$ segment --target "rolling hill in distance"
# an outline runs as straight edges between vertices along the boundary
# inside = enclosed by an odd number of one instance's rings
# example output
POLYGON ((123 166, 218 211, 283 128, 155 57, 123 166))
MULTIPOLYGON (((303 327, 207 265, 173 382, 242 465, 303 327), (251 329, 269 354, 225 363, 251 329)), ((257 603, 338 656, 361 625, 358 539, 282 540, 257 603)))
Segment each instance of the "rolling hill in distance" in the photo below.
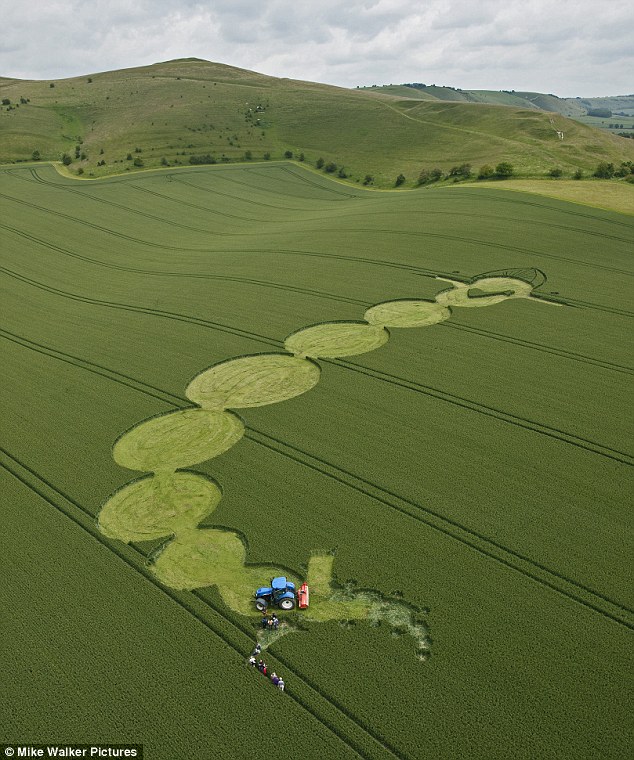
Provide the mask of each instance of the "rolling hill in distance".
POLYGON ((42 160, 58 160, 66 153, 71 160, 69 171, 96 177, 142 168, 191 164, 191 158, 221 162, 283 158, 287 151, 313 165, 319 158, 335 164, 348 181, 361 182, 370 174, 376 187, 391 187, 400 172, 410 188, 424 166, 446 170, 466 162, 476 167, 507 161, 513 164, 517 176, 540 177, 557 165, 567 177, 579 168, 587 175, 601 161, 618 163, 634 160, 634 142, 590 127, 553 110, 544 111, 520 96, 493 92, 495 103, 446 100, 446 87, 427 91, 402 86, 374 91, 277 78, 226 65, 195 59, 181 59, 157 64, 54 81, 0 80, 0 163, 30 161, 35 151, 42 160))

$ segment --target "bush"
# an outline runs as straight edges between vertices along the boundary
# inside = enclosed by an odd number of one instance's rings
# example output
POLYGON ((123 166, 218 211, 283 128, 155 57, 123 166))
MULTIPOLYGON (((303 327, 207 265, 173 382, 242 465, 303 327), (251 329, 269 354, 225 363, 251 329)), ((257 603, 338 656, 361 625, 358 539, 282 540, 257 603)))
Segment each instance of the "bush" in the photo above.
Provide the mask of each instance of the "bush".
POLYGON ((69 166, 72 162, 72 157, 67 154, 63 154, 62 158, 62 162, 65 166, 69 166))
POLYGON ((287 159, 292 159, 293 157, 293 152, 289 150, 286 150, 284 153, 284 157, 287 159))
POLYGON ((495 170, 489 165, 483 165, 480 169, 478 175, 478 179, 482 180, 483 179, 488 179, 494 176, 495 170))
POLYGON ((399 187, 400 186, 404 183, 406 179, 404 175, 401 172, 397 177, 395 181, 395 187, 399 187))
POLYGON ((161 165, 164 166, 169 166, 169 162, 167 161, 166 157, 162 157, 161 160, 161 165))
POLYGON ((329 163, 325 165, 324 170, 328 173, 334 173, 337 169, 337 165, 333 162, 329 162, 329 163))
POLYGON ((438 181, 443 178, 443 173, 441 169, 435 168, 430 170, 426 169, 421 170, 418 179, 418 186, 423 185, 438 181))
POLYGON ((11 102, 9 98, 3 98, 2 101, 1 100, 3 106, 7 106, 11 104, 11 102))
POLYGON ((269 152, 265 152, 263 155, 263 159, 268 161, 269 160, 271 159, 271 153, 269 152))
POLYGON ((209 154, 205 154, 203 155, 191 155, 189 158, 189 163, 193 165, 216 164, 217 162, 215 157, 209 154))
POLYGON ((509 177, 513 175, 514 169, 512 165, 508 162, 501 162, 497 164, 495 169, 495 173, 498 178, 504 179, 509 177))
POLYGON ((473 172, 470 164, 466 163, 461 165, 452 167, 449 172, 449 177, 455 177, 467 179, 471 177, 473 172))
POLYGON ((344 167, 341 167, 338 172, 338 177, 340 178, 344 178, 344 179, 348 177, 347 173, 345 171, 344 167))
POLYGON ((613 177, 615 172, 614 164, 606 162, 600 162, 597 167, 595 171, 593 176, 599 178, 605 179, 609 179, 613 177))
POLYGON ((553 167, 548 173, 550 177, 554 178, 558 178, 562 176, 563 172, 561 168, 557 167, 553 167))
POLYGON ((304 153, 300 153, 298 157, 298 159, 300 162, 304 162, 305 160, 305 158, 304 153))
POLYGON ((130 153, 128 153, 126 157, 126 160, 131 161, 132 159, 132 154, 130 153))
POLYGON ((84 174, 84 169, 81 167, 80 166, 77 170, 77 174, 80 175, 84 174))
POLYGON ((244 154, 244 156, 245 160, 252 160, 252 151, 250 150, 246 150, 244 154))
POLYGON ((317 159, 316 163, 316 167, 317 169, 321 169, 323 167, 325 162, 323 158, 321 157, 317 159))
POLYGON ((135 157, 133 164, 135 167, 139 167, 139 168, 144 166, 143 160, 139 157, 137 157, 136 159, 135 157))
POLYGON ((32 154, 32 160, 36 161, 40 160, 41 156, 39 151, 38 150, 34 150, 32 154))
POLYGON ((371 174, 366 174, 363 181, 363 185, 369 185, 373 183, 374 182, 374 178, 371 174))
POLYGON ((583 176, 583 172, 581 169, 577 169, 574 173, 573 175, 573 179, 578 180, 582 179, 584 175, 583 176))
POLYGON ((419 187, 420 186, 428 184, 432 182, 431 174, 431 170, 427 169, 422 169, 418 177, 417 183, 419 187))

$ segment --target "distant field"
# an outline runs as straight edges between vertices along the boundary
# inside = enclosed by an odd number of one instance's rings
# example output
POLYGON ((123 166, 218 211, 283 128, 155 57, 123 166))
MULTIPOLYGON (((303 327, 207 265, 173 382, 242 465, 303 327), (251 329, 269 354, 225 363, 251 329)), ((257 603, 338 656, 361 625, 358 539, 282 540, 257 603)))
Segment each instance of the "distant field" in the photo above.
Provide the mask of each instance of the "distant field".
MULTIPOLYGON (((0 396, 2 488, 6 498, 0 603, 6 615, 0 741, 72 736, 74 741, 143 742, 150 760, 210 757, 220 746, 226 757, 252 758, 271 751, 284 757, 315 758, 623 758, 631 747, 628 672, 634 616, 631 576, 632 425, 628 414, 634 359, 631 343, 634 219, 627 215, 489 186, 403 193, 364 192, 285 162, 171 169, 88 182, 62 177, 48 164, 1 169, 0 359, 4 383, 0 396), (197 473, 221 486, 199 527, 188 525, 188 539, 223 532, 228 542, 242 541, 249 573, 264 565, 302 579, 314 554, 329 557, 342 608, 352 593, 406 610, 430 637, 424 658, 402 618, 355 615, 286 618, 304 629, 278 638, 264 657, 287 681, 282 694, 244 662, 258 634, 257 616, 238 614, 229 596, 212 584, 184 592, 162 584, 154 570, 166 564, 165 525, 129 544, 108 535, 131 529, 122 523, 97 524, 110 495, 154 469, 169 478, 171 466, 197 473), (153 440, 121 435, 148 418, 205 404, 219 416, 232 405, 247 428, 239 441, 237 421, 227 434, 234 445, 215 458, 202 437, 153 440), (274 391, 249 373, 226 372, 225 396, 214 396, 200 372, 235 357, 290 351, 299 356, 292 377, 280 368, 274 391), (518 279, 529 297, 509 298, 518 279), (333 322, 340 326, 301 332, 299 328, 333 322)), ((198 560, 175 527, 186 570, 198 560)), ((324 584, 329 565, 322 561, 312 575, 324 584)))
MULTIPOLYGON (((543 179, 515 179, 504 183, 504 190, 514 190, 533 193, 550 197, 628 214, 634 214, 634 185, 624 182, 610 182, 590 180, 573 180, 559 179, 555 180, 543 179)), ((469 183, 466 187, 477 187, 486 188, 491 186, 484 183, 469 183)))

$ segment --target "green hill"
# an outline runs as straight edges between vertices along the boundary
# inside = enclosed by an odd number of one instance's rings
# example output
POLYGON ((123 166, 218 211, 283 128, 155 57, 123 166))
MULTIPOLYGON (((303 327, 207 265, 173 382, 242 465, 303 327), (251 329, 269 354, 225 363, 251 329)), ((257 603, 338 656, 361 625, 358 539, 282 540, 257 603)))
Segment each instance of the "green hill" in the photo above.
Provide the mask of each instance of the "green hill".
POLYGON ((372 174, 378 186, 392 185, 398 172, 413 182, 424 165, 446 169, 464 162, 479 165, 509 160, 521 175, 541 175, 555 164, 570 172, 577 168, 593 169, 600 160, 618 162, 634 159, 634 144, 553 114, 525 108, 433 100, 425 101, 418 96, 406 100, 365 91, 272 77, 237 68, 195 59, 183 59, 159 64, 54 81, 0 80, 0 162, 27 161, 37 150, 41 159, 58 160, 67 153, 71 172, 95 176, 163 165, 189 164, 193 160, 224 162, 282 158, 287 150, 313 164, 320 158, 333 163, 354 182, 372 174), (557 130, 564 132, 564 141, 558 139, 557 130))
POLYGON ((465 90, 458 88, 417 83, 410 84, 373 86, 359 89, 381 94, 394 94, 410 99, 441 100, 455 102, 485 103, 492 105, 504 105, 557 113, 585 124, 617 134, 629 129, 634 129, 634 95, 585 98, 562 98, 555 95, 528 91, 502 90, 465 90), (590 115, 594 109, 610 110, 615 118, 590 115))

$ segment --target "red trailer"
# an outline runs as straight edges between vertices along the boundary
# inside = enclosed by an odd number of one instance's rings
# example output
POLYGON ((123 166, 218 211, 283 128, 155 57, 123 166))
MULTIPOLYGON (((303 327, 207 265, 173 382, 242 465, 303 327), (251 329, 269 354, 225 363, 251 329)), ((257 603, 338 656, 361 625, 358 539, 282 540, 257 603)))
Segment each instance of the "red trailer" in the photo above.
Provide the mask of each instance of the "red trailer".
POLYGON ((299 609, 306 609, 309 605, 309 591, 307 583, 303 583, 300 588, 298 592, 298 605, 299 609))

